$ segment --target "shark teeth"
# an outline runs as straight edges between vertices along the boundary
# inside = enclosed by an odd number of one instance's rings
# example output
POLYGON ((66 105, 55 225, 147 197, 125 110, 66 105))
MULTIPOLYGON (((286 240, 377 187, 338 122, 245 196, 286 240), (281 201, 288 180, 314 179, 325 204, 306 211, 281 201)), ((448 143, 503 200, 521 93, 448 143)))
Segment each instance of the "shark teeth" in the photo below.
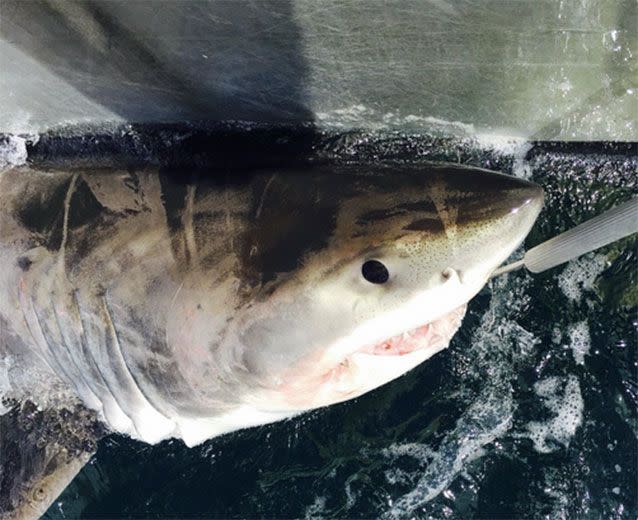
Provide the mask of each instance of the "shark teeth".
POLYGON ((358 351, 360 353, 368 353, 379 356, 403 356, 417 350, 428 349, 432 349, 445 342, 447 343, 458 328, 462 320, 466 309, 466 305, 462 305, 438 319, 434 321, 400 333, 374 345, 369 345, 358 351))

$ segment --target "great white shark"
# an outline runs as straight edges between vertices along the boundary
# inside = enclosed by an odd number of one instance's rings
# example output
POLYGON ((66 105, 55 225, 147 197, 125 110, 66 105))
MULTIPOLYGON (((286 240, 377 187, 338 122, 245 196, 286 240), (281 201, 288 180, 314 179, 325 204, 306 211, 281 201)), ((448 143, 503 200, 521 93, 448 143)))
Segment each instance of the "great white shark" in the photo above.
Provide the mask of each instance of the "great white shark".
POLYGON ((406 373, 447 346, 463 320, 466 304, 527 235, 542 206, 541 187, 523 180, 477 168, 443 164, 394 165, 318 166, 196 176, 145 169, 121 171, 39 171, 25 167, 0 171, 0 390, 5 410, 0 422, 0 510, 5 518, 39 516, 57 496, 95 450, 94 439, 105 432, 120 432, 148 443, 179 437, 190 447, 224 433, 281 420, 303 412, 357 397, 406 373))

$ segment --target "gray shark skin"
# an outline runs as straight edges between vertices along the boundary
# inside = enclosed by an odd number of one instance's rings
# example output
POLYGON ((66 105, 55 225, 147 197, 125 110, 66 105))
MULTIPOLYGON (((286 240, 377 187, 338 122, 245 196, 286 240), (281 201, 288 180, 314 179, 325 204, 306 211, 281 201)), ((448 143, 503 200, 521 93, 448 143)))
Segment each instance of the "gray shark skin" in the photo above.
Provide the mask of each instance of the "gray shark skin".
POLYGON ((373 167, 326 166, 193 175, 153 170, 50 171, 16 168, 0 172, 0 361, 4 405, 12 411, 1 416, 0 513, 9 519, 39 516, 90 457, 98 437, 108 431, 119 432, 152 444, 175 436, 191 447, 217 435, 290 417, 305 411, 356 397, 400 376, 445 347, 460 326, 466 304, 526 236, 542 207, 542 190, 535 184, 489 171, 453 165, 422 164, 417 166, 377 165, 373 167), (67 421, 72 428, 47 427, 67 421))

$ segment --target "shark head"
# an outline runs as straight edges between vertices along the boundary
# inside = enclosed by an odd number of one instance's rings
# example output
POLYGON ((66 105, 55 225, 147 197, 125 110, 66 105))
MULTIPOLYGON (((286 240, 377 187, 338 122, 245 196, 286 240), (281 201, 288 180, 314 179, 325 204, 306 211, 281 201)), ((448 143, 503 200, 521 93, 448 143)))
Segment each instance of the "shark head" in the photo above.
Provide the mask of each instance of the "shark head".
MULTIPOLYGON (((237 232, 235 249, 239 251, 226 283, 233 287, 233 299, 220 302, 233 309, 231 315, 224 312, 223 327, 212 311, 196 323, 184 317, 195 315, 196 300, 183 295, 169 317, 168 329, 185 365, 197 362, 198 366, 183 367, 204 396, 208 392, 211 374, 216 374, 215 391, 226 384, 225 402, 235 402, 213 426, 215 433, 287 417, 300 412, 354 398, 404 374, 446 346, 462 322, 466 304, 482 288, 493 271, 514 251, 530 230, 542 206, 543 192, 537 185, 509 176, 468 167, 427 165, 422 167, 377 167, 373 170, 347 169, 300 174, 278 173, 264 176, 250 192, 250 216, 237 232), (213 337, 203 356, 191 357, 192 341, 213 337)), ((201 276, 193 276, 192 289, 201 284, 201 276)), ((229 292, 225 288, 215 299, 219 303, 229 292)))
MULTIPOLYGON (((112 429, 152 443, 174 435, 192 445, 219 434, 280 419, 359 396, 404 374, 448 345, 462 320, 466 304, 527 235, 542 206, 542 189, 529 182, 484 170, 452 165, 324 166, 201 177, 192 183, 153 171, 19 176, 12 178, 15 227, 39 224, 35 218, 23 218, 27 208, 48 204, 47 211, 63 211, 59 224, 63 243, 16 251, 11 283, 13 303, 5 308, 7 319, 61 379, 71 384, 86 406, 95 409, 112 429)), ((35 228, 30 239, 10 243, 36 243, 45 235, 35 228)))

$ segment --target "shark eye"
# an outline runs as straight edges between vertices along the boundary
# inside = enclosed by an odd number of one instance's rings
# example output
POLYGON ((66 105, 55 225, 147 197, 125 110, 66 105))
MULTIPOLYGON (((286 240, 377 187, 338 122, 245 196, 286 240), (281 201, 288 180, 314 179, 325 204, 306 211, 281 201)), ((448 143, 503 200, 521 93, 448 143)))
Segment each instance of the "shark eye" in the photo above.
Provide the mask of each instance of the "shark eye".
POLYGON ((361 272, 364 278, 369 282, 375 284, 382 284, 388 281, 389 277, 389 273, 388 270, 384 264, 377 260, 367 260, 362 266, 361 272))

